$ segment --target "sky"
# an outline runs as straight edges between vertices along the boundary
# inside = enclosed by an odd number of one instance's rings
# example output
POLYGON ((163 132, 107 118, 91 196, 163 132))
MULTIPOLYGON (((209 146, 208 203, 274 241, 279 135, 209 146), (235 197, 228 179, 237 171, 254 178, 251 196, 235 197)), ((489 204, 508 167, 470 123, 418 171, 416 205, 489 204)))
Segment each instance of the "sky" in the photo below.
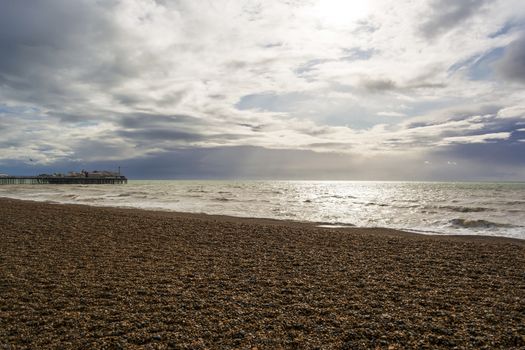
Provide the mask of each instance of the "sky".
POLYGON ((0 0, 0 173, 32 175, 37 173, 120 168, 130 178, 382 180, 435 180, 506 181, 525 180, 525 7, 522 0, 353 0, 221 0, 75 0, 0 0))

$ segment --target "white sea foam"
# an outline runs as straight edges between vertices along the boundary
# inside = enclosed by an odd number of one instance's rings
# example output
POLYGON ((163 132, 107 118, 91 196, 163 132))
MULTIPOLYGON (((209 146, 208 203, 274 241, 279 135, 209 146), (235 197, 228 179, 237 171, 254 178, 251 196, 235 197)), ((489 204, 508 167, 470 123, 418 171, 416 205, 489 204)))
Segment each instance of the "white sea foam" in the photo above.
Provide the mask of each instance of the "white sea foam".
POLYGON ((462 234, 504 236, 525 239, 525 183, 438 183, 416 182, 354 182, 270 181, 131 181, 126 185, 0 185, 0 196, 23 199, 104 206, 129 207, 251 217, 258 217, 316 222, 331 226, 389 227, 421 232, 448 234, 462 234))

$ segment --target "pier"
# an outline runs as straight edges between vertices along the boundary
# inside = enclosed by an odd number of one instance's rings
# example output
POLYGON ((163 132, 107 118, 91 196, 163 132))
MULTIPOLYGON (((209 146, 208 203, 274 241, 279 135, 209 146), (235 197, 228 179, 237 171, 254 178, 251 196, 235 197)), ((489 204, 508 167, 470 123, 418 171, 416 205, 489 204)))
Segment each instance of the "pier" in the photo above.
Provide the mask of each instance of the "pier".
POLYGON ((63 176, 4 176, 0 177, 0 185, 5 185, 50 184, 127 184, 127 178, 124 176, 117 175, 119 176, 91 176, 85 177, 63 176))

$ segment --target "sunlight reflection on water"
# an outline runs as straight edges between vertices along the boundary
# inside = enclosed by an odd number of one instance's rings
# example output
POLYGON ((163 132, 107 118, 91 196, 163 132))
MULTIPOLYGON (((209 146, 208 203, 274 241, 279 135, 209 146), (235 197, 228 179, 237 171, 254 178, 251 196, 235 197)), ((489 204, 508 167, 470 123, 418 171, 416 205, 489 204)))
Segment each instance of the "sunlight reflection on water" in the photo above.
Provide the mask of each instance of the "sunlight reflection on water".
POLYGON ((387 227, 418 231, 448 234, 475 234, 494 235, 524 238, 525 212, 525 183, 441 183, 419 182, 362 182, 320 181, 130 181, 128 185, 63 186, 49 185, 0 186, 0 196, 16 198, 64 203, 82 203, 91 205, 129 207, 251 217, 258 217, 307 221, 336 225, 352 225, 366 227, 387 227))

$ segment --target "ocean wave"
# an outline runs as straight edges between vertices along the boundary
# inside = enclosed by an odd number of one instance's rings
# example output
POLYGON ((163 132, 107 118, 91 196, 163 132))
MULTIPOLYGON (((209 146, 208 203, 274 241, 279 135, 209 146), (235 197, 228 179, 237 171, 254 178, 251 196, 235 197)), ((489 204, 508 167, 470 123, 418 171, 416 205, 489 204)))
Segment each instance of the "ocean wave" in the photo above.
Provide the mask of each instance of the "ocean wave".
POLYGON ((512 201, 508 201, 503 204, 510 205, 524 205, 525 203, 525 201, 521 200, 516 200, 512 201))
POLYGON ((329 228, 340 228, 351 227, 355 227, 355 225, 349 223, 337 222, 325 222, 321 221, 319 222, 315 222, 316 226, 320 227, 329 228))
POLYGON ((140 198, 147 198, 145 197, 149 194, 147 192, 139 191, 131 191, 133 192, 128 192, 120 193, 112 197, 125 197, 141 195, 142 197, 140 198))
POLYGON ((403 202, 414 203, 418 203, 421 201, 418 199, 404 199, 400 200, 396 200, 394 201, 403 202))
POLYGON ((330 198, 345 199, 349 198, 347 199, 353 199, 357 198, 357 197, 350 195, 332 195, 327 197, 329 197, 330 198))
POLYGON ((443 209, 450 210, 452 211, 465 213, 470 212, 477 212, 494 211, 494 209, 490 208, 480 207, 476 207, 458 206, 443 206, 438 208, 443 209))
POLYGON ((328 195, 324 195, 317 197, 320 199, 356 199, 357 197, 350 195, 326 194, 328 195))
POLYGON ((75 199, 79 197, 79 195, 77 194, 63 194, 62 197, 66 198, 75 199))
POLYGON ((191 189, 187 189, 187 192, 194 193, 208 193, 210 192, 205 190, 199 189, 193 189, 189 188, 191 189))
POLYGON ((102 199, 99 197, 85 197, 80 199, 79 198, 79 203, 94 203, 99 201, 102 199))
POLYGON ((328 226, 347 227, 355 227, 355 225, 347 222, 337 221, 314 221, 315 224, 319 226, 319 225, 328 226))
POLYGON ((421 210, 420 212, 424 214, 437 214, 440 212, 433 210, 421 210))
POLYGON ((502 185, 507 192, 497 194, 492 191, 494 184, 482 184, 459 186, 452 184, 406 184, 402 188, 398 184, 382 183, 334 183, 328 192, 326 183, 292 182, 192 182, 175 181, 171 182, 131 182, 126 186, 63 186, 41 185, 0 186, 0 196, 35 200, 121 207, 126 206, 161 210, 200 211, 212 214, 267 217, 278 219, 294 219, 332 225, 331 227, 350 222, 358 226, 390 227, 400 229, 418 229, 446 234, 500 235, 525 239, 525 185, 502 185))
POLYGON ((459 218, 456 218, 449 221, 449 223, 453 226, 467 228, 504 228, 513 227, 513 225, 493 222, 485 220, 480 219, 476 220, 472 220, 459 218))
POLYGON ((365 206, 376 206, 385 207, 389 206, 388 204, 380 203, 372 202, 368 202, 370 203, 366 203, 365 206))

